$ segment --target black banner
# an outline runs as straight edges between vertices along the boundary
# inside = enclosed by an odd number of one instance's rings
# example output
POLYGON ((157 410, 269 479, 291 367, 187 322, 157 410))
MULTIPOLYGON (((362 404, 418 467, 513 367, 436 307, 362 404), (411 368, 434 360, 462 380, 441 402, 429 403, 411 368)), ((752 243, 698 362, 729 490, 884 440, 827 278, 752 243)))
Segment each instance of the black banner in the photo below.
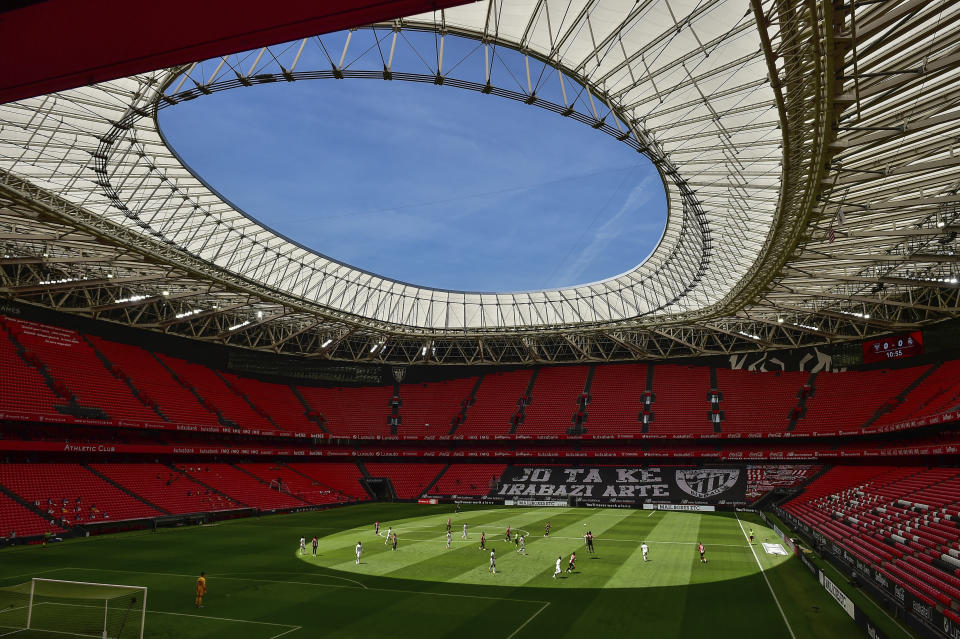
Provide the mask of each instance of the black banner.
POLYGON ((504 499, 555 500, 575 499, 624 504, 661 503, 686 504, 746 504, 747 473, 744 466, 676 467, 645 467, 629 465, 617 466, 582 466, 508 466, 489 496, 504 499))

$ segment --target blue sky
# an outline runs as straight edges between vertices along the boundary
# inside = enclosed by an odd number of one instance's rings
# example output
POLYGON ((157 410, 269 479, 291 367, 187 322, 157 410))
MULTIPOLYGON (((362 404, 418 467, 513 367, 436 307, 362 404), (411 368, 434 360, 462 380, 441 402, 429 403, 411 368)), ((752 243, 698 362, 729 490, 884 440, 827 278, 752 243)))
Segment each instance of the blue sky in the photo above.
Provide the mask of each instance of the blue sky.
POLYGON ((222 92, 163 110, 159 121, 170 143, 195 171, 238 206, 268 226, 324 254, 366 270, 419 285, 473 291, 509 291, 556 287, 598 280, 629 270, 647 256, 659 239, 665 223, 665 199, 661 181, 651 163, 629 147, 582 124, 535 107, 456 88, 377 80, 321 80, 271 84, 222 92))

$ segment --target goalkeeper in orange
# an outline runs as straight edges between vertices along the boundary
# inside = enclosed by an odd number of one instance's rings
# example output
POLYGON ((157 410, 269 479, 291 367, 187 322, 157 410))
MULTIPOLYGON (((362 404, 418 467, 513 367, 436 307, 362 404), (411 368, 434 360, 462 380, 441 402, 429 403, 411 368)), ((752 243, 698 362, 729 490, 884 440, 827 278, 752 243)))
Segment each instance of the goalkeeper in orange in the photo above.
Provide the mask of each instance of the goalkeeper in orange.
POLYGON ((203 598, 207 591, 205 575, 205 572, 201 572, 196 584, 196 593, 195 604, 197 608, 203 608, 202 604, 203 598))

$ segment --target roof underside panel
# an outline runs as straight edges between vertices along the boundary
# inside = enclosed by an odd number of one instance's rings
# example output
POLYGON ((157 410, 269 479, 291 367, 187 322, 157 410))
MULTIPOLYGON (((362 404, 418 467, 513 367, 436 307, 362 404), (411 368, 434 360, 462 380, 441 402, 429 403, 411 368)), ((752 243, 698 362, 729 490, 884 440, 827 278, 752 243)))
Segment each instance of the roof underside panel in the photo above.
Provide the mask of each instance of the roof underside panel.
POLYGON ((733 0, 485 0, 351 31, 302 39, 0 105, 0 187, 18 191, 0 211, 0 234, 51 237, 44 221, 18 207, 51 208, 100 239, 93 243, 5 239, 5 289, 47 296, 29 300, 83 312, 115 313, 112 319, 239 345, 352 359, 475 361, 570 361, 717 353, 855 338, 953 317, 957 311, 958 154, 955 150, 960 76, 960 11, 956 2, 899 0, 867 5, 733 0), (157 111, 213 93, 273 82, 373 77, 436 84, 522 101, 593 127, 646 155, 660 170, 668 202, 668 221, 657 249, 633 270, 599 282, 553 290, 488 293, 434 290, 358 270, 281 236, 229 203, 180 162, 157 129, 157 111), (57 296, 39 289, 49 280, 102 281, 139 283, 57 296), (455 37, 472 53, 464 60, 443 59, 444 44, 455 37), (144 308, 162 294, 167 301, 152 314, 144 308))

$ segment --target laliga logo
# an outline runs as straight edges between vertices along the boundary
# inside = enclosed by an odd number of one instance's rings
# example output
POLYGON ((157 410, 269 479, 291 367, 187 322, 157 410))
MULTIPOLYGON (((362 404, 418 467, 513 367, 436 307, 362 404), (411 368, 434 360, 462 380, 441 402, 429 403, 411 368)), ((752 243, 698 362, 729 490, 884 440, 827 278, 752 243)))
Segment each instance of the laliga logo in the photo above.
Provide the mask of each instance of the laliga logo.
POLYGON ((694 497, 704 499, 724 492, 735 485, 740 475, 740 469, 700 469, 698 470, 677 470, 675 476, 677 485, 680 489, 694 497))

